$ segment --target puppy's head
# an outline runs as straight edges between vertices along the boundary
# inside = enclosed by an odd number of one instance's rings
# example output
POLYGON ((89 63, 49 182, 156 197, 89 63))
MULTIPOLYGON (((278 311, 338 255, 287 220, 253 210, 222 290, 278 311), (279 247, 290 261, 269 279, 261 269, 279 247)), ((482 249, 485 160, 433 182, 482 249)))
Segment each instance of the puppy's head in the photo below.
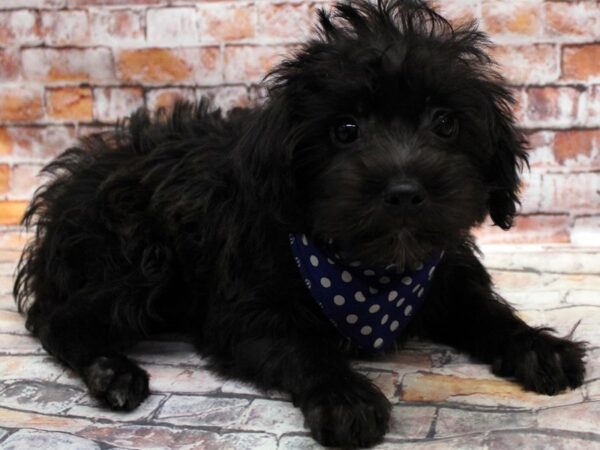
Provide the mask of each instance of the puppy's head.
POLYGON ((303 215, 304 226, 314 237, 331 241, 350 258, 375 263, 411 264, 465 236, 473 225, 480 223, 488 213, 497 226, 508 229, 515 213, 519 186, 518 175, 522 163, 526 162, 523 137, 516 128, 511 111, 513 100, 486 52, 488 41, 472 24, 455 29, 421 1, 401 0, 382 0, 375 4, 362 1, 336 4, 332 14, 320 11, 319 38, 308 43, 292 58, 280 65, 272 75, 271 102, 276 113, 284 117, 288 131, 290 177, 303 215))

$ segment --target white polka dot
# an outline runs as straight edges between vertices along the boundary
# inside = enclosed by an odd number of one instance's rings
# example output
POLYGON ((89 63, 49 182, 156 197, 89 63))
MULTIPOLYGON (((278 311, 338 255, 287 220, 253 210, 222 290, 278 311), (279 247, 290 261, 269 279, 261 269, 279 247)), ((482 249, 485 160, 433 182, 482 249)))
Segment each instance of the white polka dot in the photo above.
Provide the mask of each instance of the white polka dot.
POLYGON ((312 285, 309 279, 304 279, 304 281, 307 287, 310 289, 312 285))
POLYGON ((394 301, 398 296, 398 292, 394 290, 391 290, 388 296, 388 301, 394 301))
POLYGON ((379 280, 380 283, 385 284, 389 283, 391 281, 389 277, 385 276, 382 276, 379 280))
POLYGON ((332 265, 335 264, 333 260, 331 258, 327 258, 327 262, 332 265))
POLYGON ((434 265, 430 270, 428 276, 428 278, 430 281, 435 271, 436 267, 434 265))
POLYGON ((380 309, 380 305, 376 304, 374 304, 369 308, 369 312, 371 313, 375 313, 379 311, 380 309))
POLYGON ((326 277, 322 277, 320 281, 321 285, 326 288, 332 287, 331 286, 331 281, 326 277))
POLYGON ((391 264, 387 265, 384 269, 384 270, 388 270, 388 271, 395 268, 397 266, 394 264, 391 264))
POLYGON ((405 301, 406 300, 403 296, 401 299, 400 298, 396 304, 396 307, 400 307, 405 301))
POLYGON ((317 257, 315 255, 311 255, 310 258, 310 262, 312 266, 317 267, 319 265, 319 261, 317 257))
POLYGON ((402 278, 401 281, 404 285, 409 286, 411 283, 412 285, 412 278, 408 276, 406 276, 402 278))
POLYGON ((361 263, 359 262, 361 261, 354 261, 350 263, 350 266, 353 267, 359 267, 361 263))
POLYGON ((289 239, 291 244, 294 244, 295 242, 295 237, 293 235, 289 235, 289 239))
POLYGON ((363 273, 367 276, 371 276, 375 275, 375 272, 374 271, 370 269, 365 269, 363 273))
POLYGON ((369 287, 369 292, 374 295, 375 294, 377 294, 379 292, 378 289, 377 289, 373 287, 369 287))
POLYGON ((412 312, 412 308, 413 309, 411 305, 409 305, 405 308, 404 312, 405 316, 409 316, 412 312))
POLYGON ((358 321, 358 317, 356 315, 352 314, 351 314, 346 317, 346 322, 350 324, 354 324, 358 321))
POLYGON ((415 268, 415 270, 422 270, 424 266, 423 267, 423 263, 418 263, 415 268))
POLYGON ((355 299, 359 302, 363 302, 367 299, 366 298, 362 292, 363 291, 357 291, 354 296, 355 299))
POLYGON ((389 318, 389 315, 387 314, 385 314, 382 319, 381 321, 381 325, 385 325, 387 322, 389 318))
POLYGON ((399 322, 397 321, 393 321, 390 325, 390 329, 391 331, 395 331, 399 326, 399 322))
POLYGON ((418 291, 420 288, 421 290, 421 286, 422 285, 418 284, 412 289, 412 293, 414 293, 418 291))
POLYGON ((421 288, 418 293, 418 297, 421 298, 423 296, 424 292, 424 288, 421 288))
POLYGON ((382 338, 377 338, 374 343, 373 346, 375 348, 380 348, 383 344, 384 342, 382 338))
POLYGON ((352 281, 352 277, 350 273, 347 271, 343 271, 341 277, 343 281, 348 283, 352 281))
POLYGON ((308 245, 307 235, 303 234, 301 236, 302 243, 306 246, 308 245))
POLYGON ((339 306, 341 306, 345 304, 345 298, 341 295, 336 295, 334 298, 334 303, 339 306))
POLYGON ((360 331, 362 335, 370 335, 372 332, 372 328, 369 326, 363 326, 360 331))

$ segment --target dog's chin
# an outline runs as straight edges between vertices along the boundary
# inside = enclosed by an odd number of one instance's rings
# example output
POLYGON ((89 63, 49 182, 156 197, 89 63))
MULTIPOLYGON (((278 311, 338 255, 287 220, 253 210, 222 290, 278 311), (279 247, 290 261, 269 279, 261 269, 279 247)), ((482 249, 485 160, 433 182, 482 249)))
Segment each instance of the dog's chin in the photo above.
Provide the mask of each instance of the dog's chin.
POLYGON ((343 238, 333 239, 332 245, 343 261, 348 263, 359 261, 363 266, 385 267, 393 265, 400 271, 417 268, 424 262, 435 256, 445 248, 443 242, 430 242, 418 237, 416 232, 405 226, 400 226, 387 233, 372 234, 368 237, 352 238, 343 238))

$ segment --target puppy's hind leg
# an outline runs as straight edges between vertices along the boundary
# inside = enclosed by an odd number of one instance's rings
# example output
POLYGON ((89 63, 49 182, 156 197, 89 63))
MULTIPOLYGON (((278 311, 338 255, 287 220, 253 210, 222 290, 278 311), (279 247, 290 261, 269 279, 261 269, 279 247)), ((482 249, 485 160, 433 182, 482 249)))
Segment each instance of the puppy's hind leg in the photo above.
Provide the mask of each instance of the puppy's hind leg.
POLYGON ((138 406, 149 394, 149 378, 147 373, 132 361, 118 352, 119 344, 135 337, 133 333, 129 333, 121 328, 118 332, 111 324, 113 299, 106 298, 102 300, 72 299, 63 307, 56 309, 38 327, 39 338, 47 351, 67 365, 82 377, 92 395, 103 401, 111 408, 117 410, 131 410, 138 406))

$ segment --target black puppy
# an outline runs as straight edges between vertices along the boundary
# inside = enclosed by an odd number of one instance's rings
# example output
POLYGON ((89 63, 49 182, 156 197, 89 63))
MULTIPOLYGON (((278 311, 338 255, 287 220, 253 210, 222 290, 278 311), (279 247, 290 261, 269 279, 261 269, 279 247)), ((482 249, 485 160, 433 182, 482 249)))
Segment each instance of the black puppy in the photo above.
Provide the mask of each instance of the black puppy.
POLYGON ((139 112, 114 133, 91 136, 44 168, 53 178, 37 192, 23 222, 37 231, 20 262, 14 292, 21 310, 27 310, 27 325, 47 350, 82 376, 92 393, 115 409, 134 409, 149 393, 147 373, 118 351, 123 344, 157 332, 173 330, 192 334, 200 350, 221 374, 251 381, 261 388, 286 390, 303 412, 313 436, 324 445, 369 446, 381 441, 388 425, 390 403, 365 377, 350 370, 348 356, 393 347, 407 336, 415 334, 450 344, 492 365, 495 373, 513 378, 529 390, 551 395, 582 384, 584 346, 526 325, 492 289, 490 277, 477 258, 469 230, 490 214, 496 225, 508 230, 516 210, 520 166, 526 163, 525 143, 511 113, 512 98, 486 53, 487 39, 471 25, 455 28, 420 1, 383 0, 376 4, 362 1, 336 4, 332 17, 321 10, 319 35, 273 71, 264 107, 234 110, 224 119, 203 102, 198 105, 179 104, 170 115, 139 112))

